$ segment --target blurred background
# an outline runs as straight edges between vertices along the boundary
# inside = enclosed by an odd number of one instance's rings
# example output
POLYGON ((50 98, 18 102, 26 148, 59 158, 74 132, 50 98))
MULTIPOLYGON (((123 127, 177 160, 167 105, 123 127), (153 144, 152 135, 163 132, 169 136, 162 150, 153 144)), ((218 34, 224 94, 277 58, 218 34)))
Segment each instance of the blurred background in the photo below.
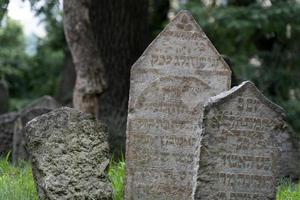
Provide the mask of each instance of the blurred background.
MULTIPOLYGON (((95 55, 82 55, 85 59, 93 61, 96 57, 101 64, 101 89, 95 91, 98 106, 95 114, 109 126, 111 131, 110 140, 113 147, 124 150, 130 68, 148 45, 176 13, 179 9, 187 9, 191 12, 212 42, 228 63, 233 72, 233 85, 237 85, 244 80, 252 80, 264 94, 287 111, 287 119, 296 133, 300 133, 300 0, 120 0, 98 1, 78 0, 88 12, 89 22, 86 29, 77 30, 89 40, 82 44, 88 46, 91 42, 95 55)), ((82 65, 74 65, 74 58, 77 64, 83 62, 74 49, 74 42, 78 36, 72 34, 74 22, 70 12, 63 8, 63 4, 72 4, 70 0, 65 2, 56 0, 0 0, 0 114, 20 110, 25 106, 43 95, 50 95, 63 105, 72 105, 73 92, 75 87, 76 71, 82 71, 82 65), (66 40, 65 31, 68 39, 66 40)))

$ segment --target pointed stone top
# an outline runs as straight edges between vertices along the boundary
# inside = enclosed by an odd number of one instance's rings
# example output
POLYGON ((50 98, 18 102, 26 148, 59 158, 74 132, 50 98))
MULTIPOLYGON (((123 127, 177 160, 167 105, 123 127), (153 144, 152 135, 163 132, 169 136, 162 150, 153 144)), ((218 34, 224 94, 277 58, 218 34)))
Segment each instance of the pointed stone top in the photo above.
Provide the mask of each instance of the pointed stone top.
MULTIPOLYGON (((154 53, 157 54, 172 55, 191 56, 186 58, 190 59, 196 59, 192 61, 195 62, 197 57, 203 58, 201 62, 196 64, 198 69, 203 70, 207 70, 222 71, 231 74, 231 69, 227 64, 198 24, 190 12, 186 10, 181 10, 170 22, 164 29, 147 48, 142 55, 132 67, 132 70, 137 67, 142 68, 146 67, 145 61, 149 55, 154 53)), ((172 62, 168 62, 171 57, 166 58, 160 57, 165 61, 172 64, 172 62)), ((188 61, 182 60, 178 62, 188 63, 188 61)), ((157 62, 161 63, 160 61, 157 62)))
POLYGON ((240 84, 241 85, 236 86, 229 90, 225 92, 223 92, 215 96, 210 98, 204 107, 209 108, 218 105, 222 104, 227 101, 235 97, 246 90, 248 90, 258 98, 261 102, 280 115, 284 117, 285 115, 285 111, 283 108, 276 104, 272 102, 260 92, 260 91, 255 85, 255 84, 250 81, 245 81, 240 84))
MULTIPOLYGON (((199 31, 203 32, 202 30, 195 20, 191 13, 189 11, 185 10, 180 10, 175 17, 171 20, 170 24, 171 26, 175 26, 174 28, 178 29, 180 31, 199 31)), ((207 36, 203 33, 203 37, 205 37, 207 36)))

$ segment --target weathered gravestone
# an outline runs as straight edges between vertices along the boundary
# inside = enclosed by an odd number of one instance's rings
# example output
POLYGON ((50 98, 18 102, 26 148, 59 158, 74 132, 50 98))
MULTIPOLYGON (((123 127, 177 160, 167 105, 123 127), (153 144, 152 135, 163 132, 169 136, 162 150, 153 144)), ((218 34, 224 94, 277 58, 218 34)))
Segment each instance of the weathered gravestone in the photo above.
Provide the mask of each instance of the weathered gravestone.
POLYGON ((39 198, 49 200, 82 199, 90 200, 95 199, 99 200, 106 199, 111 199, 112 194, 112 190, 106 173, 106 169, 109 163, 109 149, 107 140, 108 132, 107 127, 94 119, 91 115, 85 114, 70 108, 60 108, 38 117, 30 121, 25 128, 25 139, 30 154, 33 174, 38 190, 39 198))
POLYGON ((279 145, 276 140, 276 135, 280 134, 281 130, 284 125, 284 111, 278 106, 272 103, 262 95, 252 82, 243 82, 240 86, 232 88, 230 91, 222 93, 214 97, 210 98, 208 104, 205 106, 203 126, 203 138, 201 144, 200 163, 198 177, 198 181, 195 198, 201 200, 274 200, 276 195, 276 182, 279 168, 278 161, 280 157, 279 150, 279 145))
POLYGON ((154 199, 173 200, 192 199, 196 184, 199 144, 198 120, 202 113, 202 106, 208 98, 228 89, 230 84, 231 71, 205 34, 190 14, 186 11, 181 11, 148 47, 143 54, 133 66, 131 72, 131 79, 127 129, 126 154, 126 178, 125 199, 129 200, 136 199, 154 199))
POLYGON ((14 112, 13 112, 5 114, 1 115, 0 116, 0 155, 4 155, 10 151, 12 150, 12 141, 13 135, 14 123, 17 117, 18 117, 18 113, 14 112))
POLYGON ((24 136, 24 128, 27 122, 28 122, 38 116, 49 112, 53 110, 49 108, 34 108, 32 109, 20 114, 20 116, 16 120, 14 124, 13 146, 12 156, 12 160, 14 164, 17 164, 19 160, 27 160, 29 159, 29 155, 25 147, 26 146, 24 136))
POLYGON ((35 100, 24 108, 21 112, 24 113, 35 108, 44 108, 55 109, 61 106, 53 97, 49 96, 43 96, 35 100))
POLYGON ((18 160, 28 160, 28 154, 26 149, 25 148, 24 132, 24 128, 27 122, 38 116, 48 112, 61 106, 55 99, 50 96, 44 96, 38 99, 37 99, 20 111, 18 118, 15 120, 13 133, 13 137, 12 144, 13 142, 12 155, 12 159, 14 164, 17 164, 18 160))
POLYGON ((280 153, 279 170, 279 176, 281 177, 285 177, 290 178, 290 179, 295 181, 300 180, 300 138, 298 134, 294 132, 290 126, 286 124, 280 129, 282 129, 280 133, 276 135, 276 139, 278 144, 279 144, 280 153))

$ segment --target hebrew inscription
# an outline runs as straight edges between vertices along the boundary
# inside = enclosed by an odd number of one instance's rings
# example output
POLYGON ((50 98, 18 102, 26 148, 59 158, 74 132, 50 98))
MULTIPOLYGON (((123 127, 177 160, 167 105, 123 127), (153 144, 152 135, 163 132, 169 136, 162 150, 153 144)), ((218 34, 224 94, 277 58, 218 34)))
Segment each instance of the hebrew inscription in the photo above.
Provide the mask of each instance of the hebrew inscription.
POLYGON ((203 138, 201 142, 200 162, 195 199, 208 200, 264 200, 275 199, 276 193, 276 180, 278 173, 278 160, 280 154, 277 141, 275 136, 279 134, 284 123, 283 118, 284 112, 281 108, 267 100, 257 89, 251 82, 244 82, 239 86, 232 89, 217 96, 210 98, 208 104, 205 106, 203 128, 203 138))
POLYGON ((199 26, 188 12, 182 10, 148 47, 143 54, 133 66, 131 72, 131 81, 127 128, 126 155, 126 180, 125 199, 130 200, 141 199, 172 200, 193 199, 193 193, 195 192, 200 143, 199 118, 203 111, 202 106, 208 98, 229 89, 230 85, 231 71, 199 26))

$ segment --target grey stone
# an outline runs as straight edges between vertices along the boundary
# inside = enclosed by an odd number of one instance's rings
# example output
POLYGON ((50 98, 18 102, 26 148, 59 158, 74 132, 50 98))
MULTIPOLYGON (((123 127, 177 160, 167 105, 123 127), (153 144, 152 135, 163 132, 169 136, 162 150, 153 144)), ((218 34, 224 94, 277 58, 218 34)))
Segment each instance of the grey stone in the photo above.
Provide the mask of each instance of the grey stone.
POLYGON ((279 175, 280 145, 277 138, 282 132, 284 125, 284 113, 283 109, 269 101, 251 82, 243 82, 240 86, 232 88, 231 90, 210 98, 205 107, 203 122, 202 124, 203 132, 201 144, 200 161, 195 199, 204 200, 227 200, 238 199, 273 200, 276 196, 276 189, 277 179, 279 175))
POLYGON ((29 155, 25 147, 26 146, 24 138, 24 128, 27 122, 28 122, 36 117, 49 112, 53 110, 52 109, 46 108, 33 108, 29 110, 29 109, 24 112, 22 112, 16 120, 14 124, 13 144, 12 158, 13 164, 17 164, 19 160, 27 160, 29 159, 29 155))
POLYGON ((4 82, 0 80, 0 114, 2 114, 8 111, 9 101, 9 95, 7 86, 4 82))
POLYGON ((13 149, 13 146, 19 146, 19 143, 22 147, 25 141, 22 141, 23 136, 18 134, 22 134, 21 130, 29 120, 30 119, 34 116, 34 112, 37 117, 37 113, 41 112, 39 111, 31 111, 34 109, 54 109, 60 107, 61 105, 51 97, 49 96, 44 96, 34 101, 19 112, 14 112, 1 115, 0 116, 0 154, 6 154, 9 152, 13 152, 13 159, 14 157, 14 152, 18 152, 20 150, 17 150, 13 149), (16 138, 17 142, 16 140, 14 143, 13 138, 16 138), (19 118, 21 117, 22 119, 19 118))
POLYGON ((298 134, 293 131, 291 127, 287 124, 280 128, 282 129, 280 133, 276 135, 276 139, 280 149, 281 154, 280 155, 280 161, 279 165, 280 167, 279 172, 279 176, 282 177, 286 177, 294 181, 300 180, 300 139, 298 134))
POLYGON ((53 97, 49 96, 44 96, 35 100, 20 111, 18 117, 15 121, 14 128, 13 127, 12 154, 12 160, 14 164, 17 164, 18 160, 28 160, 28 156, 29 156, 26 149, 25 150, 24 132, 24 128, 27 122, 40 115, 48 112, 61 106, 53 97))
POLYGON ((229 89, 230 83, 231 71, 205 34, 190 14, 186 11, 181 11, 165 28, 149 46, 133 66, 131 71, 130 94, 127 127, 126 156, 126 177, 125 200, 132 200, 138 199, 173 200, 192 199, 196 184, 199 144, 200 137, 198 122, 203 110, 202 106, 209 97, 229 89))
POLYGON ((70 108, 60 108, 46 114, 40 116, 30 121, 25 128, 25 140, 30 154, 34 178, 37 185, 39 197, 41 199, 52 200, 83 199, 90 200, 95 199, 99 200, 106 199, 111 199, 112 193, 112 189, 107 176, 106 171, 109 161, 109 151, 107 139, 108 133, 107 127, 103 124, 99 122, 92 116, 70 108))
POLYGON ((55 109, 62 106, 52 97, 50 96, 43 96, 35 100, 24 108, 23 108, 21 112, 23 113, 27 112, 32 109, 35 108, 42 108, 55 109))
POLYGON ((12 142, 14 126, 14 123, 18 116, 18 113, 16 112, 13 112, 1 115, 0 116, 0 155, 4 156, 6 154, 12 150, 12 142))

